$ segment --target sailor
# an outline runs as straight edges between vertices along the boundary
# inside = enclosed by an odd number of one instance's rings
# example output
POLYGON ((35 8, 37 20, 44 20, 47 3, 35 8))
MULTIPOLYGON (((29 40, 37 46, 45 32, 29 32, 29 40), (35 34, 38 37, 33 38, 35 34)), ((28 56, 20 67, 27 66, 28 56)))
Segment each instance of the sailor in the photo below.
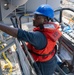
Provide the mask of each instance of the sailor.
POLYGON ((61 32, 59 30, 59 25, 53 22, 54 15, 54 11, 52 7, 50 5, 46 4, 43 4, 39 6, 34 13, 33 26, 35 26, 35 29, 34 27, 33 32, 29 32, 21 29, 16 28, 12 28, 7 26, 4 24, 0 23, 0 30, 1 30, 9 34, 14 37, 16 37, 20 40, 25 40, 23 41, 27 42, 27 46, 29 50, 32 55, 38 66, 41 71, 42 75, 52 75, 54 72, 56 68, 57 62, 56 56, 55 55, 56 51, 55 46, 57 41, 61 36, 61 32))

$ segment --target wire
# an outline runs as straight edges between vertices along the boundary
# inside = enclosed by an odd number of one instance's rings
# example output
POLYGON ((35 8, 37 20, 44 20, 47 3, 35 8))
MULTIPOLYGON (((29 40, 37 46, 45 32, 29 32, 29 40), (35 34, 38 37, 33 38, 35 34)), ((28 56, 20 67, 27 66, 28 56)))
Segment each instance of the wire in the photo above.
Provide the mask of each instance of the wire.
MULTIPOLYGON (((12 73, 12 63, 9 61, 4 52, 2 54, 4 58, 7 62, 9 64, 5 64, 5 67, 9 67, 10 69, 8 75, 11 75, 12 73)), ((4 46, 1 47, 4 48, 4 46)))

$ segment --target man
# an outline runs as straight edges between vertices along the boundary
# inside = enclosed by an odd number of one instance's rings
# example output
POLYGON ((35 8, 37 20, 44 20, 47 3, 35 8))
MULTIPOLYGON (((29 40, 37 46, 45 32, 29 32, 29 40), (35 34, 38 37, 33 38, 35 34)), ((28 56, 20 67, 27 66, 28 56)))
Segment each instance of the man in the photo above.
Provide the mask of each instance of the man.
POLYGON ((37 64, 42 73, 42 75, 52 75, 54 72, 56 67, 57 61, 56 57, 55 56, 56 51, 55 49, 56 41, 60 38, 61 34, 62 33, 58 30, 59 26, 53 22, 52 21, 54 17, 54 12, 52 8, 48 4, 44 4, 40 6, 39 6, 35 12, 34 13, 33 25, 36 27, 33 29, 33 32, 28 32, 24 30, 24 31, 20 29, 15 28, 11 28, 6 26, 5 25, 0 23, 0 30, 1 30, 13 36, 18 38, 19 40, 23 40, 27 42, 27 45, 29 50, 37 64))

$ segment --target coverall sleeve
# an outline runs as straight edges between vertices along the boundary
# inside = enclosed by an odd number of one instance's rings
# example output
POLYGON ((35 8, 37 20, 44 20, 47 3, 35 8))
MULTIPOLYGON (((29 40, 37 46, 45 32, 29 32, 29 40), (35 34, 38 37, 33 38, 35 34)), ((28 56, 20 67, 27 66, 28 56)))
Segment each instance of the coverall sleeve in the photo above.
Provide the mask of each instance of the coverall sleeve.
POLYGON ((37 31, 33 32, 29 32, 24 30, 19 29, 18 31, 17 38, 20 40, 24 40, 25 42, 29 42, 31 44, 37 49, 42 49, 46 46, 47 40, 46 42, 46 38, 41 32, 37 31))

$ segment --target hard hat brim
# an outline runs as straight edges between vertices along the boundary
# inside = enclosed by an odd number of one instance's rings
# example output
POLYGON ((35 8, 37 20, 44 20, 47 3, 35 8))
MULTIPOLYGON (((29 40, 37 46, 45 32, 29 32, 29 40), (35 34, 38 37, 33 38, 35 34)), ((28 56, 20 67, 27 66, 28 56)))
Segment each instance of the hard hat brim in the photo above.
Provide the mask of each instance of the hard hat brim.
POLYGON ((42 13, 38 12, 34 12, 34 14, 43 15, 42 13))

